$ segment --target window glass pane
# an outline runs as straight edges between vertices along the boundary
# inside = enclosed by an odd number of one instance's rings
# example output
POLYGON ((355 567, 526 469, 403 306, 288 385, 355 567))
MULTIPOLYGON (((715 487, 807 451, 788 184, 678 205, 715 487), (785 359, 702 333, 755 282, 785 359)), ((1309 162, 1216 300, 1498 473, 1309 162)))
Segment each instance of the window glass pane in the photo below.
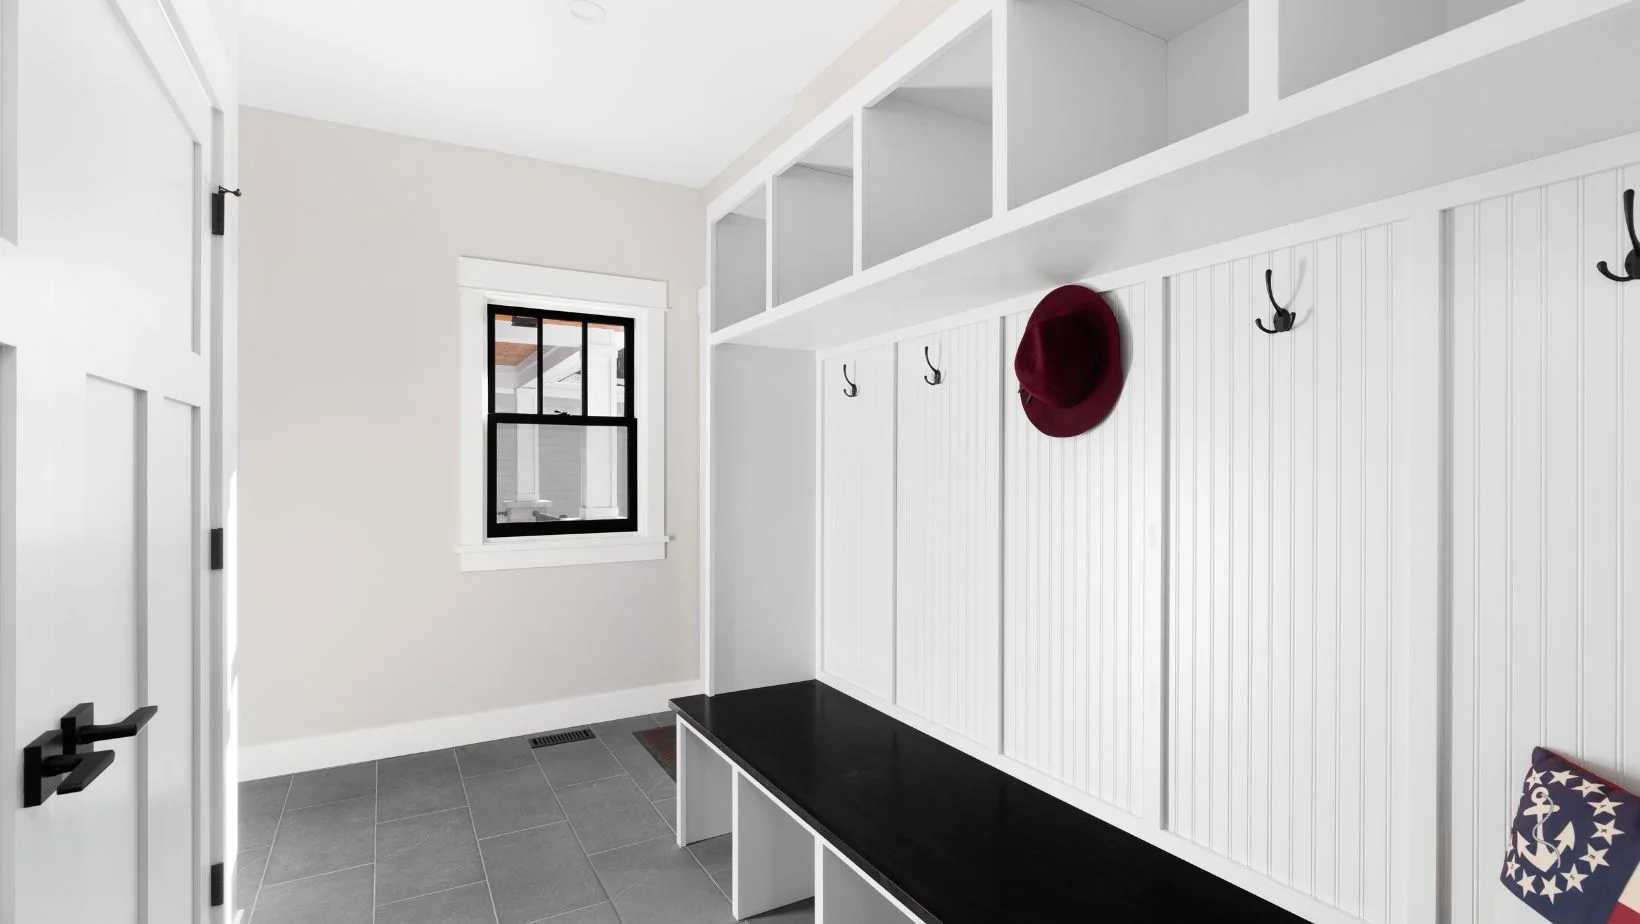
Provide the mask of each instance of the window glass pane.
POLYGON ((589 358, 587 363, 589 416, 628 416, 628 348, 625 326, 620 324, 588 324, 588 344, 589 358))
POLYGON ((502 413, 536 413, 539 367, 537 353, 538 319, 498 314, 494 319, 494 363, 495 411, 502 413))
POLYGON ((496 438, 496 522, 519 524, 626 518, 630 509, 628 439, 628 427, 593 427, 522 424, 498 424, 496 438))
POLYGON ((544 319, 542 323, 544 366, 542 413, 583 415, 581 378, 582 374, 582 360, 583 326, 581 322, 552 319, 544 319))

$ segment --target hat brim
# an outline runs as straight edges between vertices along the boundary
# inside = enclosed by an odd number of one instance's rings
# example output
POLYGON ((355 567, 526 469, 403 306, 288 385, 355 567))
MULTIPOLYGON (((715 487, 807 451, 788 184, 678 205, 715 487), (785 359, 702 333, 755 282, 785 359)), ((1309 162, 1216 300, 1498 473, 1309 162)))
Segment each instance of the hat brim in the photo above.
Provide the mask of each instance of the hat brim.
POLYGON ((1123 391, 1125 376, 1122 361, 1122 334, 1115 313, 1099 294, 1083 286, 1069 285, 1054 290, 1042 299, 1027 322, 1027 327, 1060 317, 1074 317, 1089 325, 1105 352, 1101 372, 1089 393, 1082 401, 1067 407, 1058 407, 1047 401, 1019 394, 1024 414, 1040 432, 1051 437, 1066 438, 1087 432, 1105 420, 1114 409, 1123 391))

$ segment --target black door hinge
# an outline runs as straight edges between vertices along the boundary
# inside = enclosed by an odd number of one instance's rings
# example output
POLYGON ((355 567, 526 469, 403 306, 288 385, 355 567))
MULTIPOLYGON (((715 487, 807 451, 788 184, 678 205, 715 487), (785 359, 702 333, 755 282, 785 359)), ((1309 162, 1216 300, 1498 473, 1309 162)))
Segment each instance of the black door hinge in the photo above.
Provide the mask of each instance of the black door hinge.
POLYGON ((210 907, 218 907, 223 905, 225 901, 225 863, 219 862, 210 866, 210 907))
POLYGON ((210 532, 210 570, 219 571, 224 569, 224 550, 225 536, 223 528, 213 528, 210 532))
POLYGON ((240 189, 229 190, 225 187, 220 186, 212 195, 212 235, 222 237, 225 233, 225 200, 228 195, 238 197, 242 194, 240 189))

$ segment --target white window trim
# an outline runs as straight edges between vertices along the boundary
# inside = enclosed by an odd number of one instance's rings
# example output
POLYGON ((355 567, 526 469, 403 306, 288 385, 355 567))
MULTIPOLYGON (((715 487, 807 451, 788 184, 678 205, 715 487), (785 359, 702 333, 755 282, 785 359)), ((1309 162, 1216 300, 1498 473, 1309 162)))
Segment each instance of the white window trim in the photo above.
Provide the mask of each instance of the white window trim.
POLYGON ((464 257, 458 270, 461 390, 459 434, 459 514, 457 552, 461 571, 469 572, 663 559, 669 538, 665 531, 665 374, 667 287, 666 282, 464 257), (529 537, 492 538, 485 536, 487 467, 485 429, 489 400, 489 372, 485 355, 489 305, 499 304, 635 318, 638 391, 633 397, 638 424, 638 531, 529 537))

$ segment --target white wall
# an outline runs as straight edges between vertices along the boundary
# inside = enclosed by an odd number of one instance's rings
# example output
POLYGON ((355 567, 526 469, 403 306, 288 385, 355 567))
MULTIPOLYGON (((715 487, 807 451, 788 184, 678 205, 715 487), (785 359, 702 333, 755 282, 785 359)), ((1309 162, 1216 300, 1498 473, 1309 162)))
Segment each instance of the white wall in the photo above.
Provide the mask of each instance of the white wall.
POLYGON ((698 678, 696 293, 703 276, 700 203, 694 190, 248 109, 243 112, 242 296, 241 739, 245 747, 519 707, 698 678), (462 574, 457 567, 457 258, 464 255, 668 281, 667 526, 673 540, 664 561, 462 574), (391 393, 397 400, 347 400, 391 393))

